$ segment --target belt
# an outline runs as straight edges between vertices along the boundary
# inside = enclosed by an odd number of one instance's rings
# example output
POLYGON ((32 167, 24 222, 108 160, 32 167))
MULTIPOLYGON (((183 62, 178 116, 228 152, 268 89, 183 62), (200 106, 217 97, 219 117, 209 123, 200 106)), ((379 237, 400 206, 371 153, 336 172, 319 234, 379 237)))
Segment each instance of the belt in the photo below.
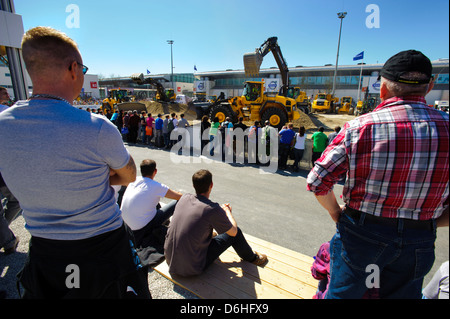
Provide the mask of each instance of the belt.
POLYGON ((400 218, 391 218, 381 217, 362 212, 346 206, 343 213, 352 218, 355 222, 359 222, 362 214, 365 214, 364 219, 364 224, 375 224, 385 226, 398 227, 400 221, 403 221, 403 227, 406 229, 425 230, 429 230, 431 231, 435 229, 433 220, 416 220, 400 218))

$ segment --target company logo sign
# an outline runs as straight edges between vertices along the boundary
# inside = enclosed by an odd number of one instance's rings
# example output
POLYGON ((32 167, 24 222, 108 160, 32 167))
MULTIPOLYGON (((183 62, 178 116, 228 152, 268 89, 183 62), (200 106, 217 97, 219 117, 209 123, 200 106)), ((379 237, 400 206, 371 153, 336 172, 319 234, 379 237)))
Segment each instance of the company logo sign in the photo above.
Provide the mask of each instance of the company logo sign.
POLYGON ((268 88, 271 90, 275 90, 277 87, 277 82, 275 81, 273 81, 268 84, 268 88))

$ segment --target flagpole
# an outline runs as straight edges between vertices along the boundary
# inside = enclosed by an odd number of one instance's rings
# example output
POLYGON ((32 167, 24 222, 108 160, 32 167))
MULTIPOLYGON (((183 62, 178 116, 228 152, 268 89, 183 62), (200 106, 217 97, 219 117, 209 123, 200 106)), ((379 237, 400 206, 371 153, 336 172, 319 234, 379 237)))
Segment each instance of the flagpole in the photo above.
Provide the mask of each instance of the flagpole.
POLYGON ((362 74, 362 70, 364 63, 362 58, 360 73, 359 81, 358 92, 358 101, 360 100, 360 96, 361 82, 362 74))

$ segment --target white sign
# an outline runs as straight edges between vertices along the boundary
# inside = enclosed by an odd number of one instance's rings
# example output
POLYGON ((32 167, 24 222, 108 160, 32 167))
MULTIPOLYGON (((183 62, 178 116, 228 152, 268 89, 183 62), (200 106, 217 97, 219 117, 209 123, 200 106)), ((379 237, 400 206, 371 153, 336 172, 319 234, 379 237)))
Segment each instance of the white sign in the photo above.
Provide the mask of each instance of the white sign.
POLYGON ((378 81, 378 77, 370 77, 369 80, 368 88, 369 90, 369 94, 372 93, 379 94, 380 92, 380 87, 381 81, 378 81))
POLYGON ((194 91, 197 92, 205 93, 206 91, 206 82, 204 81, 195 81, 194 84, 194 91))
POLYGON ((23 24, 22 20, 22 16, 12 13, 0 10, 0 45, 20 49, 21 47, 21 43, 24 32, 23 24))
POLYGON ((278 92, 280 88, 281 79, 275 78, 264 79, 265 85, 265 92, 274 92, 278 93, 278 92))

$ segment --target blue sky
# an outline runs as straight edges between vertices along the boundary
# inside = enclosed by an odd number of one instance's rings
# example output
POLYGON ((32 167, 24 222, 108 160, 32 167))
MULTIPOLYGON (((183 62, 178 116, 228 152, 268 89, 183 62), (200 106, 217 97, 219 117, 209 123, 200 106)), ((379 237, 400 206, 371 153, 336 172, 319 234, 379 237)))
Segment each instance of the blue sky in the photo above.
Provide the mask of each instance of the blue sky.
MULTIPOLYGON (((420 50, 432 60, 449 57, 449 0, 368 0, 276 0, 145 0, 38 0, 14 0, 16 13, 22 15, 25 30, 40 25, 50 26, 65 32, 78 43, 84 62, 91 74, 100 74, 106 77, 113 75, 127 76, 133 73, 149 70, 153 74, 170 73, 170 46, 166 40, 173 39, 174 73, 192 73, 195 64, 199 72, 232 69, 243 69, 242 55, 260 46, 268 37, 277 36, 280 47, 289 66, 316 66, 335 63, 339 30, 338 12, 347 10, 348 14, 343 23, 339 65, 357 64, 351 59, 361 51, 365 51, 364 63, 383 63, 392 55, 402 50, 411 49, 420 50), (66 7, 73 3, 79 7, 79 28, 69 28, 65 21, 72 12, 66 12, 66 7), (379 9, 379 28, 368 28, 365 21, 374 11, 365 12, 369 4, 376 4, 379 9)), ((277 66, 271 54, 265 57, 262 67, 277 66)))

